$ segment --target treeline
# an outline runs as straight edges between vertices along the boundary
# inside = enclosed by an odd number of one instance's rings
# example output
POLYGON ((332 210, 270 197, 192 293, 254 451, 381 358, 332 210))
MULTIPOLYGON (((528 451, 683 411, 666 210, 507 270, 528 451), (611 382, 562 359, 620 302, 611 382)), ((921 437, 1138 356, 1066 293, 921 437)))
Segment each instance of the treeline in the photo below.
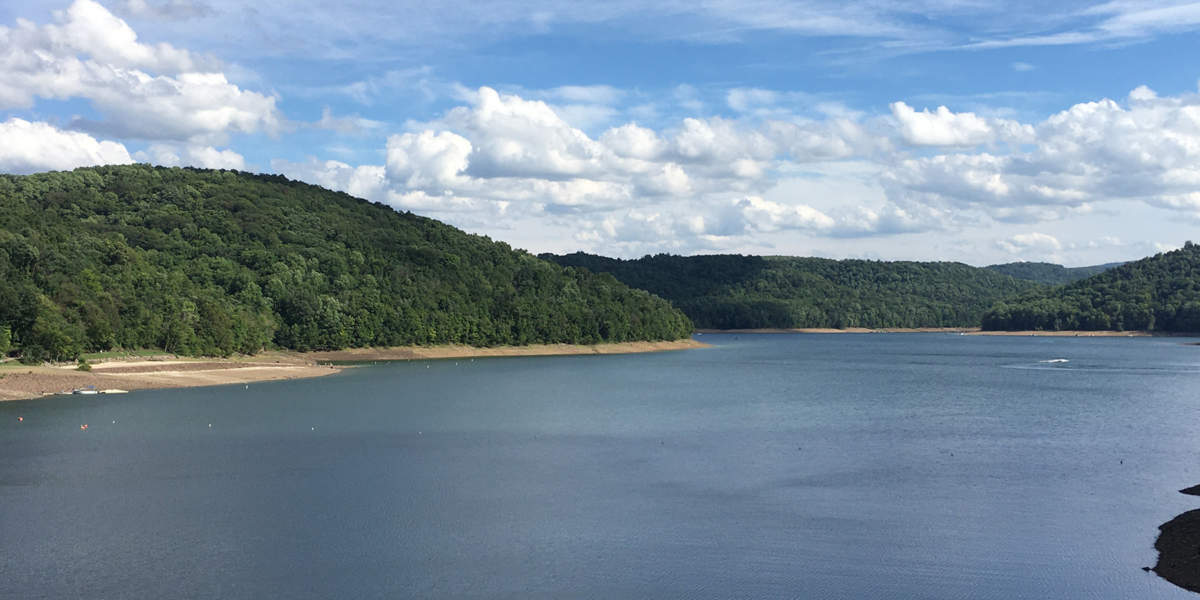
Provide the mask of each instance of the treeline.
POLYGON ((1189 242, 1181 249, 1129 263, 1084 280, 1061 287, 1036 292, 999 304, 983 315, 982 328, 992 330, 1134 330, 1200 332, 1200 246, 1189 242))
POLYGON ((1017 278, 1050 285, 1061 285, 1084 279, 1123 264, 1119 262, 1100 265, 1068 268, 1057 264, 1041 262, 1015 262, 1010 263, 991 265, 985 268, 1017 278))
POLYGON ((481 345, 678 339, 691 333, 692 323, 664 300, 622 284, 611 276, 558 266, 484 237, 470 235, 440 222, 281 177, 233 172, 133 165, 90 168, 25 176, 0 175, 0 352, 16 353, 31 361, 71 359, 84 352, 148 348, 193 355, 249 353, 272 347, 300 350, 419 344, 459 343, 481 345))
POLYGON ((698 327, 724 329, 755 328, 866 328, 977 327, 984 312, 999 300, 1043 287, 993 271, 952 262, 893 262, 729 255, 679 256, 662 254, 633 260, 621 260, 580 253, 559 256, 546 254, 540 256, 567 266, 582 267, 595 272, 609 273, 628 285, 647 290, 669 300, 686 313, 698 327))

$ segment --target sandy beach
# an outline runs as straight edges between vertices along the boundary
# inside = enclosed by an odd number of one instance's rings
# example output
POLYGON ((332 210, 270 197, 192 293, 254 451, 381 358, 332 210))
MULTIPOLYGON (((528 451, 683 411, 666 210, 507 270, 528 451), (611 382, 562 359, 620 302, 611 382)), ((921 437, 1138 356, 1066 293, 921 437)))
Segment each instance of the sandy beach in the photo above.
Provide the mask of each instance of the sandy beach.
POLYGON ((117 358, 91 362, 91 371, 78 371, 75 364, 30 366, 11 361, 0 364, 0 401, 29 399, 72 392, 77 389, 114 390, 133 390, 241 384, 278 380, 318 377, 338 372, 347 367, 328 362, 354 362, 472 357, 612 354, 654 352, 706 347, 703 343, 688 339, 668 342, 631 342, 593 345, 573 345, 563 344, 484 348, 456 345, 419 347, 370 348, 311 353, 269 352, 254 356, 223 359, 185 358, 167 355, 126 359, 117 358))

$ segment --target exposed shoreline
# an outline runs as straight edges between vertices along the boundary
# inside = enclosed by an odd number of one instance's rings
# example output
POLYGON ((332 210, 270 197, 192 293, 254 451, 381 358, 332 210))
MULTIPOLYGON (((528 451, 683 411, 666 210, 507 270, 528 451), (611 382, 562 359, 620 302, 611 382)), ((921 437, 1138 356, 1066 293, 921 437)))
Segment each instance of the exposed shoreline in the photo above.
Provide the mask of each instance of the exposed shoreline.
POLYGON ((553 344, 534 344, 522 346, 475 347, 463 345, 413 346, 382 348, 362 348, 306 353, 302 356, 320 362, 350 362, 441 359, 446 358, 540 356, 646 353, 709 347, 709 345, 690 338, 685 340, 651 342, 647 341, 605 343, 593 345, 553 344))
POLYGON ((1123 331, 1108 330, 1096 331, 1077 330, 1047 331, 1028 330, 1024 331, 985 331, 978 328, 944 327, 914 328, 864 328, 854 327, 841 329, 825 328, 772 328, 750 329, 698 329, 697 333, 719 334, 822 334, 829 333, 844 334, 893 333, 960 333, 966 335, 997 336, 1062 337, 1185 337, 1198 335, 1194 333, 1185 333, 1146 331, 1139 330, 1123 331))
POLYGON ((91 363, 91 371, 79 371, 74 364, 29 366, 11 362, 0 364, 0 401, 25 400, 68 393, 76 389, 116 390, 120 391, 211 386, 318 377, 338 373, 347 366, 328 363, 479 357, 614 354, 656 352, 709 347, 701 342, 688 339, 662 342, 626 342, 591 345, 543 344, 516 347, 508 346, 485 348, 457 345, 356 349, 328 352, 268 352, 253 356, 228 358, 187 358, 165 355, 150 358, 110 359, 91 363))

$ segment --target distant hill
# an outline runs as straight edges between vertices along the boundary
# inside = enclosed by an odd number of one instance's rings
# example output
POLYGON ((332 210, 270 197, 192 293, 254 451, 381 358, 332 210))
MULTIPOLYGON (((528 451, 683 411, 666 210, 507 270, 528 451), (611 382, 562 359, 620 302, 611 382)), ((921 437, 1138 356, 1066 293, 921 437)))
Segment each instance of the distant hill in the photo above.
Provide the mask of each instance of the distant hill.
POLYGON ((1070 268, 1055 264, 1042 262, 1016 262, 1010 263, 991 265, 985 268, 1020 279, 1051 285, 1062 285, 1086 278, 1124 264, 1120 262, 1109 263, 1101 265, 1070 268))
POLYGON ((982 313, 1002 299, 1044 287, 991 270, 950 262, 893 262, 729 255, 679 256, 661 254, 633 260, 620 260, 582 253, 540 256, 561 264, 610 274, 630 286, 645 289, 672 302, 686 313, 698 327, 725 329, 747 328, 946 327, 978 327, 982 313))
POLYGON ((1041 290, 999 304, 983 315, 982 326, 986 330, 1142 330, 1200 332, 1200 246, 1189 242, 1182 249, 1131 262, 1085 279, 1060 287, 1041 290))
POLYGON ((678 339, 692 332, 689 320, 663 300, 604 275, 563 268, 485 237, 467 234, 444 223, 278 176, 136 165, 89 168, 25 176, 0 175, 0 353, 17 352, 29 360, 68 359, 90 350, 157 348, 184 354, 252 353, 266 347, 303 350, 382 345, 457 343, 476 345, 678 339))

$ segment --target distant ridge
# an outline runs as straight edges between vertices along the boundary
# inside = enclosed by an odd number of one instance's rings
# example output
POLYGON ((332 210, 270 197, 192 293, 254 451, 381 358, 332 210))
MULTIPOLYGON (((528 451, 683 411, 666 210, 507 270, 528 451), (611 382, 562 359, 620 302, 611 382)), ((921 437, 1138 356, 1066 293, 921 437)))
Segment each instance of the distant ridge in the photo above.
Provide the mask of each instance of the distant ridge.
POLYGON ((792 328, 882 328, 977 327, 984 312, 1000 300, 1044 287, 1036 283, 1017 279, 997 271, 951 262, 891 262, 813 258, 728 255, 679 256, 663 254, 632 260, 622 260, 582 253, 540 256, 561 264, 610 274, 626 284, 649 291, 673 302, 699 327, 717 329, 792 328))
POLYGON ((482 236, 471 235, 440 222, 275 175, 131 165, 89 168, 24 176, 0 175, 0 356, 15 352, 30 361, 71 359, 86 351, 153 348, 184 354, 225 355, 235 352, 251 353, 267 347, 301 350, 455 343, 479 346, 681 339, 691 334, 692 323, 665 301, 601 275, 561 267, 482 236))
POLYGON ((1061 287, 1040 290, 1000 303, 983 316, 982 327, 989 330, 1141 330, 1171 332, 1200 332, 1200 247, 1188 241, 1183 248, 1125 264, 1061 287))
POLYGON ((1010 263, 990 265, 985 268, 1021 279, 1049 285, 1062 285, 1083 279, 1126 263, 1117 262, 1100 265, 1070 268, 1055 264, 1043 262, 1014 262, 1010 263))

